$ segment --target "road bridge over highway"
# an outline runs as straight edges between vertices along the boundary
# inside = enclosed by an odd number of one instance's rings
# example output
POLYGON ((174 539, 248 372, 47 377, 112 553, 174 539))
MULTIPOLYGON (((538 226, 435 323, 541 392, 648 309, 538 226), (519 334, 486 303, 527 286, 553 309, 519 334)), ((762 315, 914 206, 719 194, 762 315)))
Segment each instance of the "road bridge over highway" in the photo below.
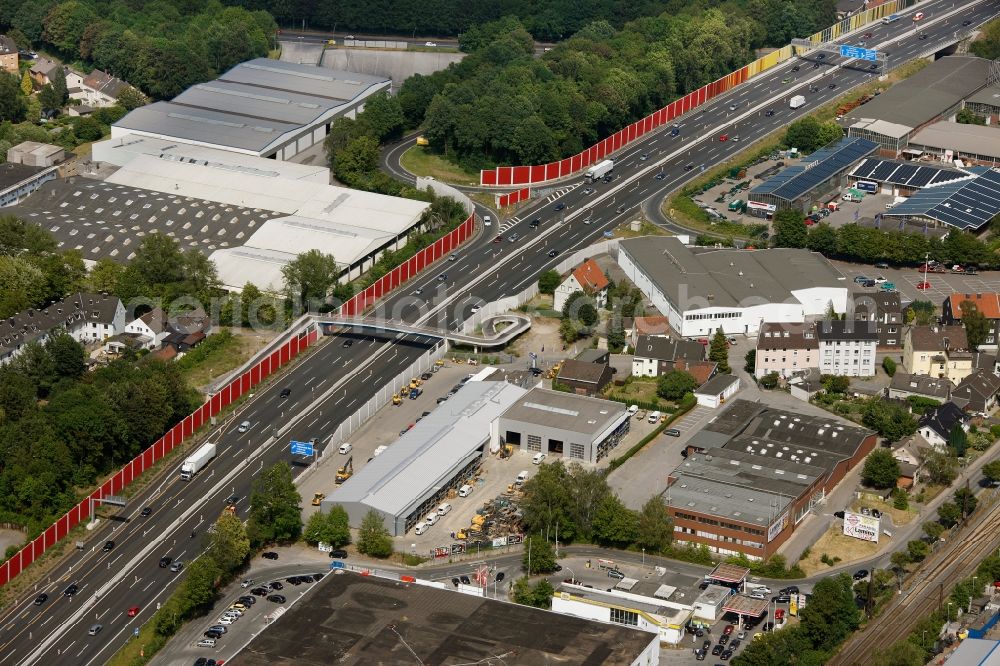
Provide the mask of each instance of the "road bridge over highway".
POLYGON ((493 335, 475 335, 453 331, 443 328, 408 323, 395 320, 317 314, 313 316, 313 321, 322 327, 324 331, 341 332, 341 328, 352 328, 420 335, 439 338, 458 344, 487 348, 502 347, 531 327, 531 319, 526 315, 518 313, 504 313, 487 318, 481 323, 482 331, 489 331, 493 335))

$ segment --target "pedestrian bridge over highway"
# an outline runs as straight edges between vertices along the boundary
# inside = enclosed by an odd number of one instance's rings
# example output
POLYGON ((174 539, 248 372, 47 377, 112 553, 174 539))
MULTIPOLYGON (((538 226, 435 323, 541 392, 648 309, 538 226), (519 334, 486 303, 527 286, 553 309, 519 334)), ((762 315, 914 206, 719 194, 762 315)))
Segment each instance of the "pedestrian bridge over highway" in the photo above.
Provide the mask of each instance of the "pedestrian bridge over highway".
POLYGON ((489 317, 482 321, 481 327, 486 335, 476 335, 452 331, 445 328, 423 325, 418 325, 392 320, 380 319, 369 317, 344 317, 332 313, 313 315, 313 322, 324 327, 337 327, 363 329, 420 335, 445 339, 454 343, 481 348, 502 347, 531 327, 530 316, 518 313, 506 313, 489 317))

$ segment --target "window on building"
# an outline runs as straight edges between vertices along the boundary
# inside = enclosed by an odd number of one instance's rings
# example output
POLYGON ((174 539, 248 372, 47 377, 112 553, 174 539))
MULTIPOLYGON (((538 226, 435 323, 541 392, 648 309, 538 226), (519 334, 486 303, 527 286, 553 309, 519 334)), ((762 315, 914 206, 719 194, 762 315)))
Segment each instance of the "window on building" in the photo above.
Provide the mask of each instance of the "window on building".
POLYGON ((632 626, 638 626, 638 612, 613 607, 609 610, 611 611, 611 622, 632 626))
POLYGON ((584 459, 585 455, 585 449, 584 445, 575 443, 570 443, 570 453, 568 457, 578 459, 584 459))
POLYGON ((527 447, 528 451, 541 452, 541 440, 540 436, 534 435, 528 435, 527 440, 527 447))

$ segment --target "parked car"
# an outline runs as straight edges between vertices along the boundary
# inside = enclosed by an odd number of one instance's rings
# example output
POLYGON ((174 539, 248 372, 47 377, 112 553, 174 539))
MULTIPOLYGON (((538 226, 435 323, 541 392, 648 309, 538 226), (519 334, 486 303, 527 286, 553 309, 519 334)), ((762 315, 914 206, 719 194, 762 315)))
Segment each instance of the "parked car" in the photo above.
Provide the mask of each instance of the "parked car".
POLYGON ((864 579, 868 577, 869 571, 865 569, 860 569, 853 574, 853 578, 856 582, 864 579))
POLYGON ((282 604, 286 602, 286 596, 279 594, 272 594, 267 597, 267 600, 274 603, 282 604))

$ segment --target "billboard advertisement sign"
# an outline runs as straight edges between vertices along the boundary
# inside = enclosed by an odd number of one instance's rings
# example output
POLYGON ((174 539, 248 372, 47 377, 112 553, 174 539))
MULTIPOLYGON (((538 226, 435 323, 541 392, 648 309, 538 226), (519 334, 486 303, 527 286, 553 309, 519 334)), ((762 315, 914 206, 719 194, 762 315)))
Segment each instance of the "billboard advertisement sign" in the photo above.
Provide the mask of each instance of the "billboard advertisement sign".
POLYGON ((774 540, 788 526, 789 514, 786 512, 769 527, 767 539, 768 543, 774 540))
POLYGON ((747 207, 751 209, 756 209, 765 210, 772 213, 776 211, 776 205, 772 204, 767 204, 759 202, 751 201, 747 201, 747 207))
POLYGON ((874 193, 878 193, 878 185, 876 182, 863 180, 858 180, 855 184, 856 189, 867 192, 874 193))
POLYGON ((880 519, 872 516, 866 516, 859 514, 849 512, 845 512, 843 532, 844 535, 876 543, 879 541, 880 523, 880 519))

